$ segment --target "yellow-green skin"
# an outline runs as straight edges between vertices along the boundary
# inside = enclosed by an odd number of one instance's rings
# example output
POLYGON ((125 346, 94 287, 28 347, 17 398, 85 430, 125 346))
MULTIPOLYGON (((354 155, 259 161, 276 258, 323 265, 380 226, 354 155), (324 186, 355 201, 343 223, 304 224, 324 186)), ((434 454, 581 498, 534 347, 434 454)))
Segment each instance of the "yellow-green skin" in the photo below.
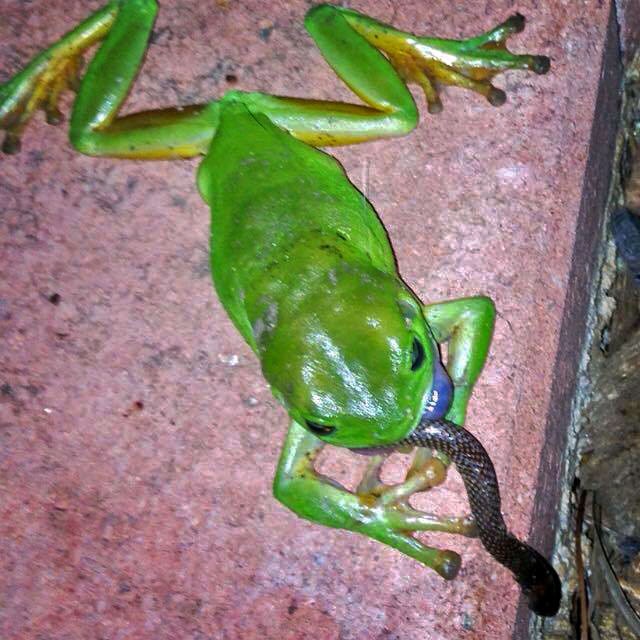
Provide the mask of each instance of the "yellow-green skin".
POLYGON ((324 525, 357 531, 399 549, 449 579, 456 575, 460 560, 456 553, 427 547, 411 536, 412 531, 438 530, 473 536, 473 524, 464 518, 437 518, 412 509, 407 501, 412 494, 444 481, 444 463, 419 450, 404 483, 386 488, 377 476, 384 457, 375 455, 355 493, 316 473, 312 462, 325 443, 359 449, 398 442, 414 429, 424 412, 463 424, 468 399, 488 353, 495 313, 491 300, 481 296, 423 306, 399 277, 387 235, 368 201, 350 184, 338 162, 313 146, 339 145, 407 134, 417 124, 417 110, 405 82, 415 82, 423 88, 431 112, 440 111, 438 84, 452 84, 474 90, 496 105, 504 101, 504 93, 492 86, 491 77, 506 69, 527 69, 544 74, 549 62, 538 56, 510 54, 505 39, 525 26, 519 15, 478 36, 460 41, 418 37, 343 8, 324 4, 309 11, 304 23, 327 61, 365 105, 277 97, 258 93, 232 92, 207 104, 117 116, 141 63, 157 9, 154 0, 111 1, 38 56, 0 89, 0 128, 7 130, 3 151, 18 151, 20 134, 36 108, 43 107, 50 122, 58 121, 57 96, 77 75, 81 51, 103 41, 80 84, 71 119, 70 136, 74 148, 85 154, 144 159, 204 156, 198 172, 198 189, 211 207, 211 265, 216 290, 233 323, 257 355, 266 379, 292 419, 274 483, 275 496, 299 515, 324 525), (447 377, 440 362, 438 344, 448 342, 447 377))

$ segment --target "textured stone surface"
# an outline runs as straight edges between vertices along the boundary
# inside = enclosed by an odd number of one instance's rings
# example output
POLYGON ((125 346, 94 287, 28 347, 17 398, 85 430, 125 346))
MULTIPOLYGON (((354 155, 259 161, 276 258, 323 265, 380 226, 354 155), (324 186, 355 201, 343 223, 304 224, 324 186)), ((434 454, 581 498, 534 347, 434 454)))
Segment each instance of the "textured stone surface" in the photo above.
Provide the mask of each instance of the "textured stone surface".
MULTIPOLYGON (((300 521, 271 499, 270 483, 287 420, 262 381, 256 361, 227 320, 210 285, 207 267, 208 212, 194 188, 195 163, 140 163, 84 158, 70 151, 63 129, 52 129, 39 122, 25 136, 22 155, 1 160, 2 250, 0 269, 2 500, 1 636, 8 638, 241 638, 412 639, 509 638, 512 632, 519 592, 508 573, 489 559, 478 543, 432 534, 429 539, 465 553, 460 578, 449 584, 411 560, 374 542, 300 521)), ((409 138, 336 151, 352 179, 370 198, 389 230, 404 278, 426 302, 486 292, 496 300, 499 315, 491 357, 469 411, 469 425, 492 454, 502 486, 504 512, 515 534, 528 536, 579 211, 609 5, 595 0, 554 5, 551 10, 532 0, 516 5, 531 21, 512 48, 551 55, 554 69, 545 78, 512 72, 500 81, 510 99, 500 110, 458 90, 446 91, 444 114, 427 117, 409 138)), ((174 2, 164 1, 147 63, 129 103, 130 109, 203 101, 228 89, 227 75, 238 77, 234 87, 297 95, 352 99, 324 64, 301 25, 308 2, 174 2)), ((353 2, 353 7, 417 32, 457 37, 486 29, 516 9, 511 2, 435 2, 353 2)), ((11 0, 3 5, 0 27, 0 79, 87 13, 86 3, 57 1, 26 3, 11 0)), ((461 513, 468 509, 459 478, 452 472, 449 481, 420 502, 443 513, 461 513)), ((362 463, 339 451, 325 464, 342 482, 351 482, 362 463)))
POLYGON ((620 42, 623 59, 626 64, 630 62, 640 43, 640 6, 636 0, 616 0, 615 4, 617 15, 617 20, 619 27, 620 42))

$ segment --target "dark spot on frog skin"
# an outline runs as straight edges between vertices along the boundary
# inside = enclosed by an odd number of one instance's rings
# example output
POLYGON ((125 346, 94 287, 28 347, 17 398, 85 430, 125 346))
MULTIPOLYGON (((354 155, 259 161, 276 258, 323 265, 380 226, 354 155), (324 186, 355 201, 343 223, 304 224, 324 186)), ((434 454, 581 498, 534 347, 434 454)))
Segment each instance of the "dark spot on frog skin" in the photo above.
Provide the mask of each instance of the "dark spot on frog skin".
POLYGON ((254 322, 252 326, 253 334, 256 342, 260 343, 263 336, 271 332, 275 328, 278 318, 278 308, 276 302, 265 300, 263 301, 267 306, 261 317, 258 317, 254 322))
POLYGON ((397 301, 397 303, 401 314, 405 320, 408 328, 410 327, 413 321, 418 314, 417 310, 410 302, 406 300, 401 299, 397 301))
POLYGON ((338 258, 343 259, 344 257, 342 252, 336 246, 328 244, 324 243, 326 244, 323 244, 319 245, 319 250, 320 249, 328 253, 332 253, 336 255, 338 258))
POLYGON ((61 298, 60 294, 56 293, 52 293, 54 294, 49 295, 47 299, 52 304, 56 306, 60 304, 61 298))

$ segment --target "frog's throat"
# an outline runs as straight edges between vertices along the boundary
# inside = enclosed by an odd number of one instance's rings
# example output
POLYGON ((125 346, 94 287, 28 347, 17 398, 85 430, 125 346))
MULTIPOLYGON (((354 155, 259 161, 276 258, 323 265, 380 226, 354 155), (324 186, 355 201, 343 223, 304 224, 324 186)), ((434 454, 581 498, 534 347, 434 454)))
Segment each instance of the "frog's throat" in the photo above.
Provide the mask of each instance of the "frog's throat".
POLYGON ((349 448, 353 452, 364 455, 375 455, 381 453, 382 450, 391 450, 396 448, 405 444, 405 440, 411 436, 421 424, 441 419, 445 416, 450 406, 453 396, 453 387, 449 377, 444 367, 437 356, 434 360, 434 367, 432 383, 430 388, 424 397, 421 415, 416 426, 405 436, 397 442, 382 446, 366 447, 359 447, 349 448))

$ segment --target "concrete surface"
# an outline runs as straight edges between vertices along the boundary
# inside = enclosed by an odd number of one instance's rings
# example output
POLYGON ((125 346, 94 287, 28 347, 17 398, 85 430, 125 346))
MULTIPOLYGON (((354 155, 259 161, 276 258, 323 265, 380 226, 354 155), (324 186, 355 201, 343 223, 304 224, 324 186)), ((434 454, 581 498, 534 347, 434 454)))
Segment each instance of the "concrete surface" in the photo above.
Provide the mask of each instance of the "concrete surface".
MULTIPOLYGON (((270 396, 255 360, 225 316, 210 285, 207 264, 208 213, 194 188, 195 163, 142 163, 84 158, 70 151, 63 128, 48 128, 39 120, 24 138, 22 155, 1 159, 2 254, 0 263, 2 476, 0 636, 10 639, 138 638, 443 639, 512 637, 519 592, 508 572, 493 562, 477 542, 430 534, 429 539, 464 553, 459 579, 449 584, 408 558, 369 540, 300 521, 271 498, 270 485, 286 423, 285 413, 270 396)), ((457 90, 446 91, 444 114, 425 117, 418 131, 406 138, 337 151, 354 183, 367 193, 388 228, 405 279, 426 302, 486 292, 494 298, 500 311, 491 356, 472 403, 468 423, 492 454, 502 486, 503 510, 514 533, 528 537, 585 171, 609 4, 595 0, 549 4, 527 1, 397 3, 354 1, 352 7, 416 32, 455 37, 477 33, 518 10, 530 18, 526 32, 514 40, 513 50, 550 54, 554 67, 546 77, 511 72, 500 81, 510 99, 500 110, 457 90)), ((234 87, 303 96, 352 98, 328 70, 301 25, 308 2, 167 2, 163 3, 149 57, 129 104, 130 109, 203 101, 224 92, 235 75, 234 87)), ((0 81, 99 3, 9 1, 3 5, 0 27, 0 81)), ((464 513, 468 508, 459 478, 452 471, 449 481, 419 502, 443 513, 464 513)), ((331 453, 324 466, 343 482, 352 483, 362 462, 343 452, 331 453)), ((546 465, 559 464, 560 451, 552 451, 546 465)), ((399 475, 399 459, 388 469, 390 479, 399 475)))

